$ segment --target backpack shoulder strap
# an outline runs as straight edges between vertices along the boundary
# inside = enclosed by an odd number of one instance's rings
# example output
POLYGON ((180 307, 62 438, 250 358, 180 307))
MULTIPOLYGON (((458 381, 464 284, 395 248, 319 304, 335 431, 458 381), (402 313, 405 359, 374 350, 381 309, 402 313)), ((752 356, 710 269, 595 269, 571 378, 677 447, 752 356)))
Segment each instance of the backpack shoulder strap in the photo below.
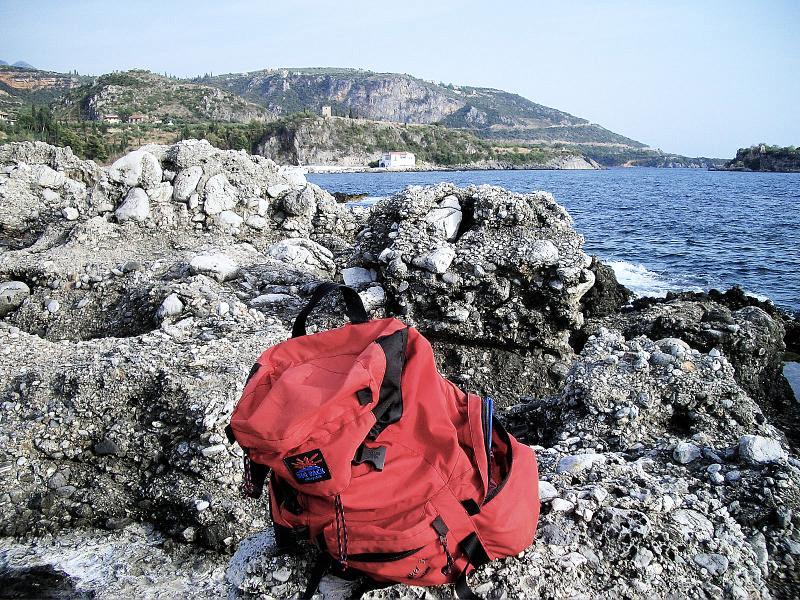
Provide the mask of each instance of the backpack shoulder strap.
POLYGON ((369 321, 369 317, 365 309, 360 296, 354 288, 332 282, 323 282, 316 287, 308 303, 298 315, 294 323, 292 333, 292 338, 299 337, 306 335, 306 320, 310 313, 326 295, 337 290, 341 291, 345 304, 346 313, 352 324, 363 323, 369 321))

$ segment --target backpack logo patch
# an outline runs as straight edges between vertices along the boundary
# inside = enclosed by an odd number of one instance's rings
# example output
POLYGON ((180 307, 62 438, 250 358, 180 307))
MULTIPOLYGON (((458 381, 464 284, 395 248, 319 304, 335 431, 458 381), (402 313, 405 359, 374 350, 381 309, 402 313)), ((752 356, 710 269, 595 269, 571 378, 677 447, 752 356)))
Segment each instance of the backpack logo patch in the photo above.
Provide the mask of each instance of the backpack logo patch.
POLYGON ((284 459, 284 463, 297 482, 302 483, 314 483, 331 479, 331 474, 320 449, 315 449, 308 452, 296 455, 290 456, 284 459))

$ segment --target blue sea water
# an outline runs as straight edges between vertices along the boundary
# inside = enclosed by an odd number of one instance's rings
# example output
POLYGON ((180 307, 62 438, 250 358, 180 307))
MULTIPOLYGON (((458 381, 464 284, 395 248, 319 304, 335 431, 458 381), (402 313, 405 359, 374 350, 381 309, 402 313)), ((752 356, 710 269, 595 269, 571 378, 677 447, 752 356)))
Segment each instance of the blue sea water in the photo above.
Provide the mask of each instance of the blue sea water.
POLYGON ((690 290, 725 289, 738 284, 750 293, 773 301, 777 305, 794 312, 800 311, 800 174, 723 172, 694 169, 633 168, 590 171, 478 171, 308 174, 309 180, 332 192, 365 193, 372 197, 387 197, 410 185, 425 185, 446 181, 461 186, 473 184, 495 184, 517 192, 548 191, 571 213, 577 230, 585 236, 585 252, 596 255, 613 267, 619 280, 640 295, 663 295, 670 290, 690 290))

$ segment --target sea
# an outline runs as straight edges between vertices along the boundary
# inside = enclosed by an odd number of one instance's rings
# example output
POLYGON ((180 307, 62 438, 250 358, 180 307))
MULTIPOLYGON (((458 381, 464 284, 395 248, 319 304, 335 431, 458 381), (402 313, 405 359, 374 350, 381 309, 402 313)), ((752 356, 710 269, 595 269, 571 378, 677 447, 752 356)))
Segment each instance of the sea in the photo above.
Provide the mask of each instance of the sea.
POLYGON ((409 186, 450 182, 459 186, 489 184, 524 193, 539 190, 550 192, 571 214, 577 231, 585 237, 584 251, 597 256, 613 268, 619 281, 639 296, 664 296, 668 291, 726 289, 738 284, 748 293, 770 301, 789 312, 800 313, 800 173, 748 173, 688 169, 618 168, 602 170, 542 170, 328 173, 307 174, 307 179, 332 192, 367 195, 363 202, 369 204, 409 186))

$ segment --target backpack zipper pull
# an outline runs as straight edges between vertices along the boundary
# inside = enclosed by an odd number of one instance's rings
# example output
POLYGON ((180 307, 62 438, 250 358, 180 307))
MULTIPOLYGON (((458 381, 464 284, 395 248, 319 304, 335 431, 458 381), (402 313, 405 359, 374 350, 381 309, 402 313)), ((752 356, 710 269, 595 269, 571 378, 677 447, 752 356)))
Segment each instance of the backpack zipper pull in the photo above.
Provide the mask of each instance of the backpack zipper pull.
POLYGON ((446 537, 449 529, 441 517, 437 516, 432 523, 432 526, 437 534, 446 556, 447 564, 442 570, 443 575, 450 575, 453 571, 455 564, 454 558, 448 549, 446 537))

